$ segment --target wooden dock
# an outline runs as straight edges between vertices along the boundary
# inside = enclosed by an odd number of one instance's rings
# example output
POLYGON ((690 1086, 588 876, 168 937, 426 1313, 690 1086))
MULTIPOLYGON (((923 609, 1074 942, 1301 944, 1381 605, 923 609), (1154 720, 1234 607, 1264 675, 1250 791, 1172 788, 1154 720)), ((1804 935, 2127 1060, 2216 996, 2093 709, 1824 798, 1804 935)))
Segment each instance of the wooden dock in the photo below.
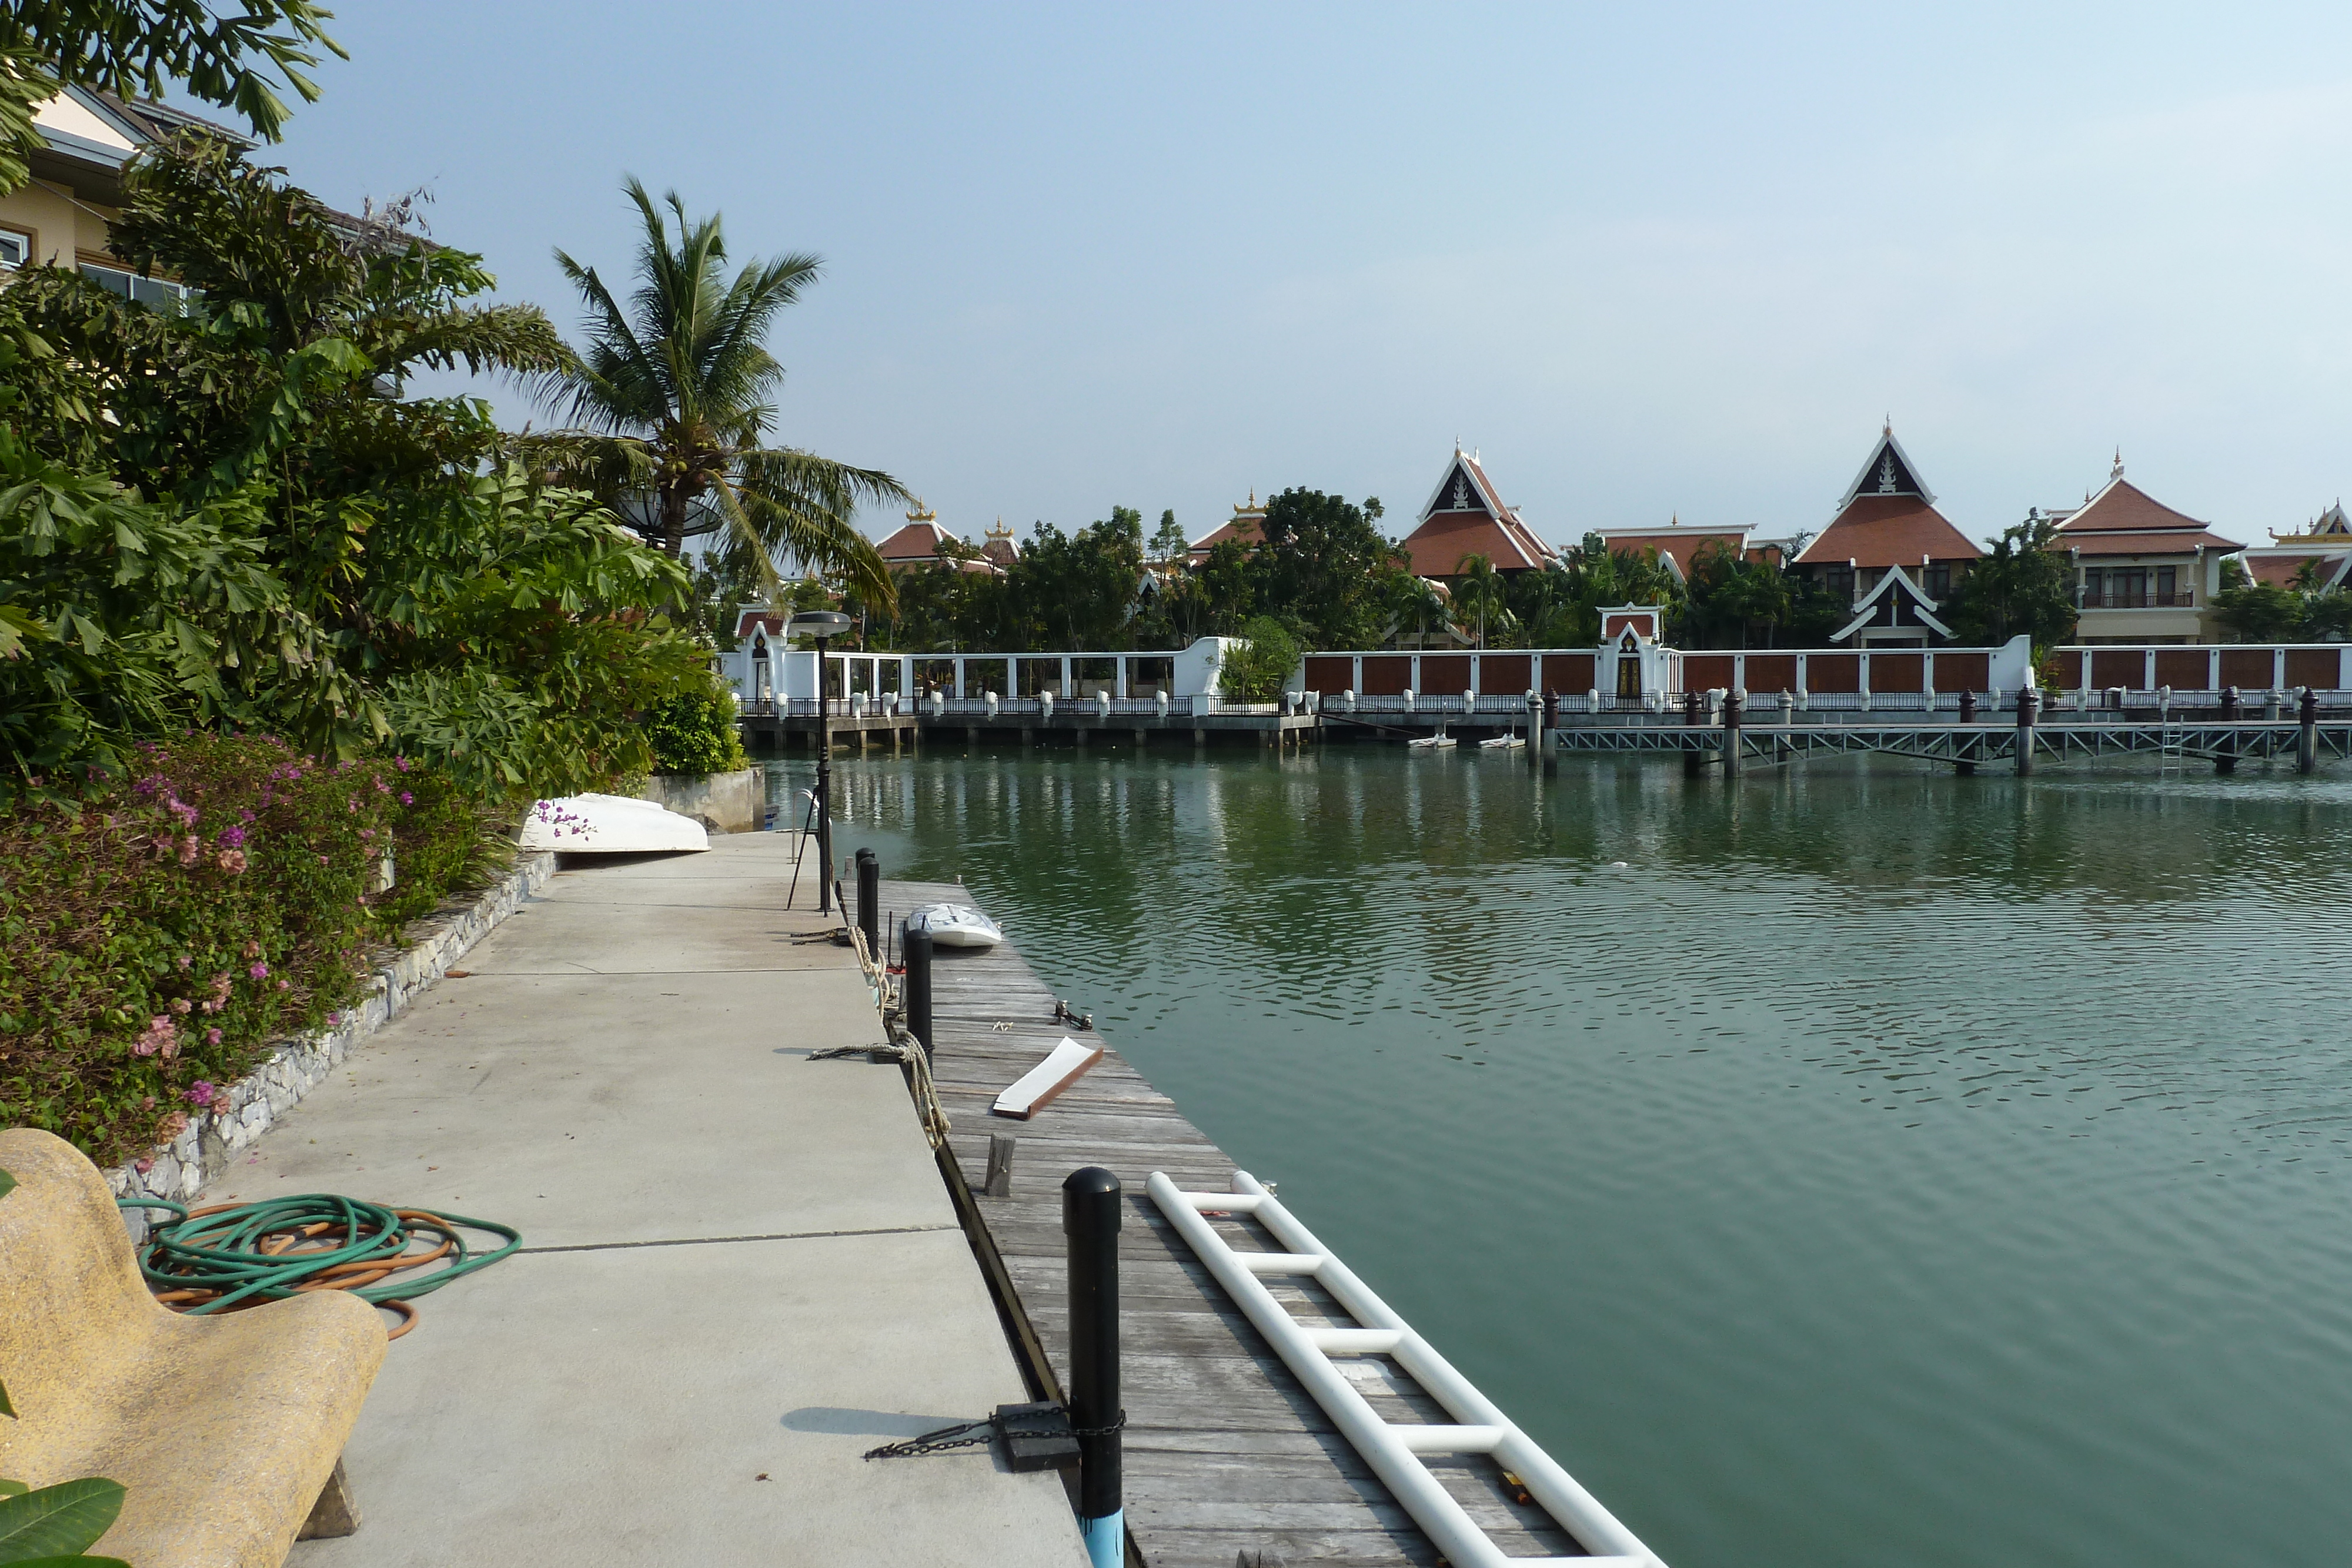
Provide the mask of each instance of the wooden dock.
MULTIPOLYGON (((1055 1021, 1055 998, 1008 942, 988 953, 940 949, 934 964, 934 1078, 953 1130, 942 1166, 951 1184, 979 1185, 987 1170, 991 1134, 1017 1138, 1009 1196, 964 1200, 967 1225, 1036 1398, 1060 1398, 1066 1363, 1066 1257, 1059 1187, 1071 1170, 1101 1165, 1120 1176, 1129 1202, 1120 1242, 1126 1513, 1133 1561, 1156 1568, 1234 1568, 1236 1563, 1436 1564, 1435 1549, 1160 1217, 1143 1189, 1156 1169, 1192 1190, 1226 1190, 1235 1165, 1105 1041, 1106 1058, 1067 1092, 1026 1123, 991 1115, 994 1095, 1041 1060, 1071 1028, 1055 1021)), ((1580 1549, 1538 1509, 1513 1502, 1490 1460, 1465 1458, 1431 1467, 1510 1555, 1573 1555, 1580 1549)), ((1349 1375, 1387 1420, 1444 1423, 1451 1419, 1385 1357, 1364 1356, 1349 1375)), ((886 881, 880 900, 886 913, 942 899, 981 905, 965 887, 886 881)), ((1351 1322, 1310 1281, 1286 1281, 1276 1291, 1305 1322, 1351 1322)), ((1238 1248, 1279 1250, 1251 1223, 1218 1221, 1238 1248)))

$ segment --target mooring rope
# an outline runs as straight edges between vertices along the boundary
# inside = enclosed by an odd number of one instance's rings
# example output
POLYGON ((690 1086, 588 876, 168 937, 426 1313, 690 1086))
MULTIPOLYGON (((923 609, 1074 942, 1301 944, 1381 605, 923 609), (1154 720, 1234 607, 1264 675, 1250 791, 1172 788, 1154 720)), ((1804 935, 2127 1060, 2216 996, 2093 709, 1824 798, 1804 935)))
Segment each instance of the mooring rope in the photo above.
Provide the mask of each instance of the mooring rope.
POLYGON ((334 1194, 308 1194, 250 1203, 218 1205, 193 1210, 162 1198, 119 1198, 119 1207, 168 1209, 177 1218, 154 1227, 138 1253, 139 1267, 161 1302, 191 1316, 236 1310, 313 1291, 341 1290, 399 1313, 404 1321, 387 1335, 395 1339, 414 1326, 417 1313, 408 1301, 511 1255, 521 1246, 519 1231, 497 1222, 419 1209, 400 1209, 334 1194), (506 1244, 488 1253, 476 1253, 461 1232, 468 1229, 503 1236, 506 1244), (411 1272, 446 1259, 454 1260, 426 1274, 411 1272))
POLYGON ((853 921, 845 923, 850 943, 867 981, 877 990, 887 1040, 871 1045, 835 1048, 810 1053, 810 1061, 835 1060, 863 1054, 895 1060, 908 1070, 921 1124, 929 1144, 936 1150, 945 1144, 950 1128, 933 1080, 929 1054, 904 1024, 901 989, 866 945, 862 927, 853 921))

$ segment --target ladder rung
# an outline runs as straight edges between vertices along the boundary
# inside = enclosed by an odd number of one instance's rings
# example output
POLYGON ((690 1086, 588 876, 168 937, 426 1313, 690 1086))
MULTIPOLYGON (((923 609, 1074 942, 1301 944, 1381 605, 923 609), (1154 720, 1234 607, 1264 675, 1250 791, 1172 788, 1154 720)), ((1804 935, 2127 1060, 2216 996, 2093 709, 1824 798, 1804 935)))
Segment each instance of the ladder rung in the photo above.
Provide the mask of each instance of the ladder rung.
POLYGON ((1386 1429, 1409 1451, 1417 1454, 1489 1454, 1505 1440, 1506 1429, 1496 1426, 1421 1425, 1389 1423, 1386 1429))
POLYGON ((1327 1260, 1325 1255, 1282 1252, 1235 1252, 1232 1255, 1253 1273, 1262 1275, 1312 1275, 1319 1271, 1327 1260))
POLYGON ((1377 1354, 1391 1352, 1403 1337, 1399 1330, 1311 1327, 1305 1330, 1316 1348, 1328 1354, 1377 1354))
POLYGON ((1263 1200, 1257 1195, 1187 1192, 1181 1195, 1196 1211, 1245 1214, 1255 1211, 1263 1200))

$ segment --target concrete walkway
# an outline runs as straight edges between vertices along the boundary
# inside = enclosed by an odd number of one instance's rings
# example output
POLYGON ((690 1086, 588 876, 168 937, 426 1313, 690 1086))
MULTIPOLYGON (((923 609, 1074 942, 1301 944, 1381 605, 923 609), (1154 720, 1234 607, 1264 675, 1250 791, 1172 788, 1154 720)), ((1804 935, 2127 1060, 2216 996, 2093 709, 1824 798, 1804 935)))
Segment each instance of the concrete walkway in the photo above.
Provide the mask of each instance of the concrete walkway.
POLYGON ((793 940, 820 929, 803 878, 799 912, 783 910, 791 838, 748 834, 716 839, 709 854, 559 873, 543 898, 526 905, 305 1101, 205 1201, 324 1190, 503 1220, 523 1231, 527 1251, 423 1300, 419 1324, 393 1346, 346 1454, 363 1526, 352 1538, 297 1544, 294 1568, 438 1568, 737 1563, 1080 1565, 1086 1559, 1058 1478, 1008 1473, 987 1448, 865 1464, 862 1450, 1026 1396, 896 1066, 806 1060, 811 1051, 881 1038, 872 999, 845 949, 793 940))

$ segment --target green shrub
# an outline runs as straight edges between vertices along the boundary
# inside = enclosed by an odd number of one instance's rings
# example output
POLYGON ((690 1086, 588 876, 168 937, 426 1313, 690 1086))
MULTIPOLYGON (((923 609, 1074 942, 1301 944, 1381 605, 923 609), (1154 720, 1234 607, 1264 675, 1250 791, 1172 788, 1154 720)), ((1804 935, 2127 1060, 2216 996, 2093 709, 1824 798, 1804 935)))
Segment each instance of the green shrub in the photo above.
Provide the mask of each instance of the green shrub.
POLYGON ((1270 616, 1258 616, 1244 623, 1242 640, 1225 650, 1220 672, 1220 689, 1225 699, 1244 702, 1276 702, 1300 657, 1299 644, 1280 623, 1270 616))
POLYGON ((0 818, 0 1125, 36 1125, 68 1139, 103 1165, 176 1134, 219 1085, 243 1075, 271 1042, 328 1022, 362 993, 369 946, 398 935, 397 923, 439 901, 452 881, 487 869, 478 818, 448 782, 403 761, 320 762, 269 737, 195 735, 133 750, 136 776, 77 801, 25 801, 0 818), (391 894, 370 893, 387 844, 395 848, 400 881, 391 894))
POLYGON ((657 773, 699 775, 738 770, 749 765, 740 741, 737 716, 730 694, 714 681, 706 690, 683 693, 662 701, 648 711, 646 727, 657 773))

